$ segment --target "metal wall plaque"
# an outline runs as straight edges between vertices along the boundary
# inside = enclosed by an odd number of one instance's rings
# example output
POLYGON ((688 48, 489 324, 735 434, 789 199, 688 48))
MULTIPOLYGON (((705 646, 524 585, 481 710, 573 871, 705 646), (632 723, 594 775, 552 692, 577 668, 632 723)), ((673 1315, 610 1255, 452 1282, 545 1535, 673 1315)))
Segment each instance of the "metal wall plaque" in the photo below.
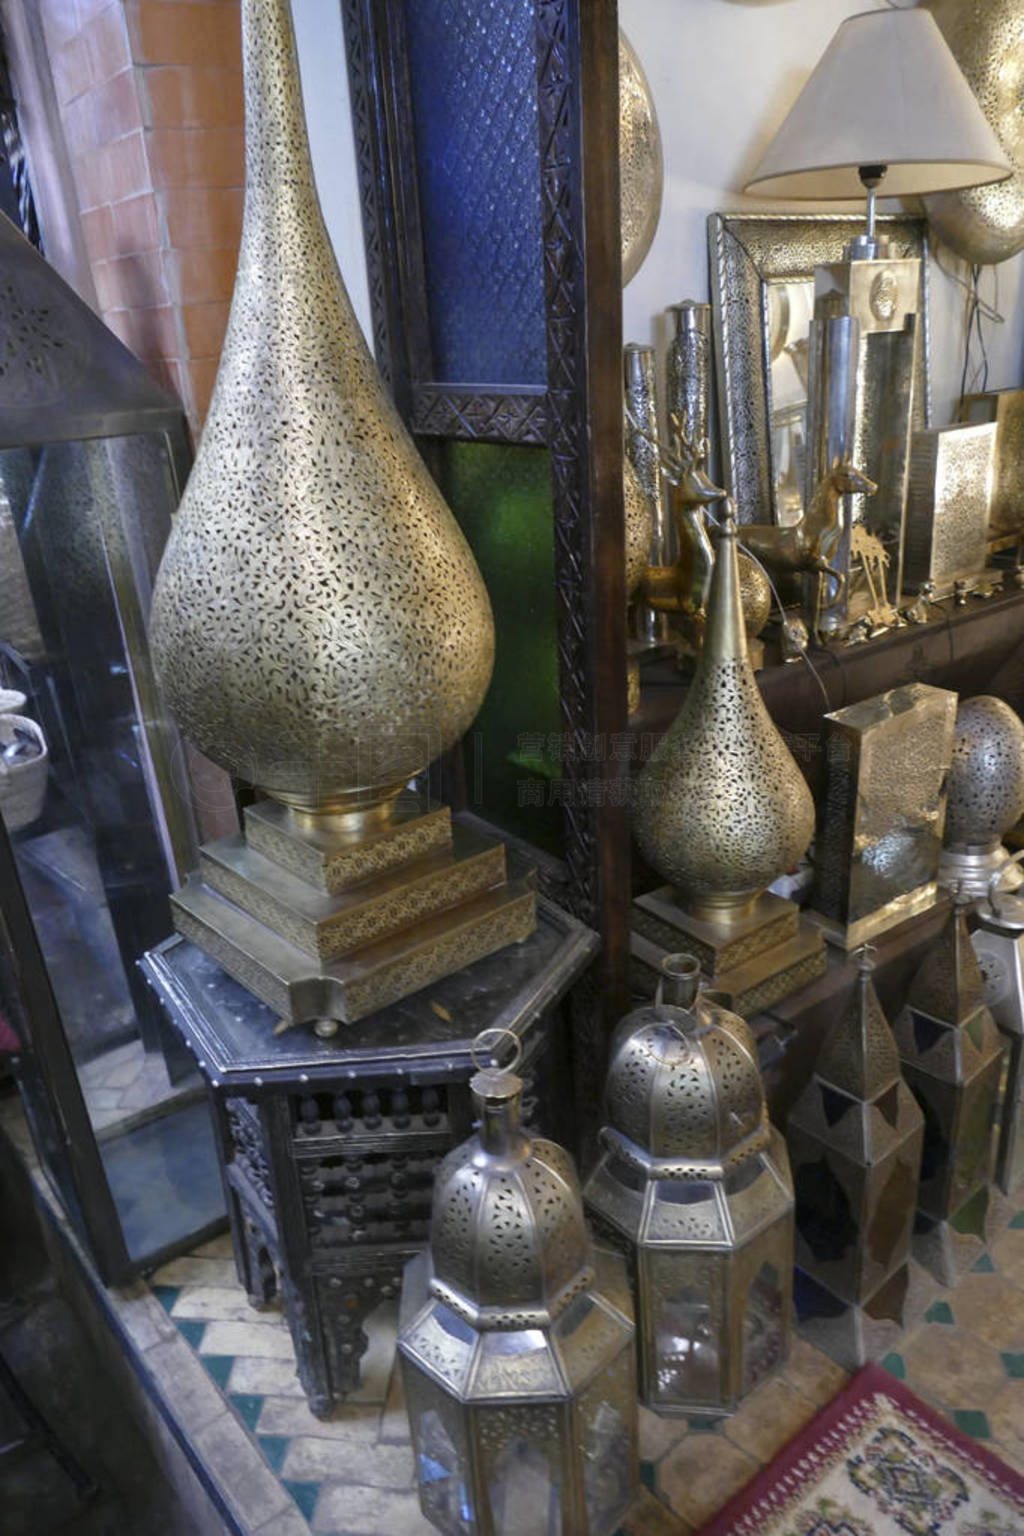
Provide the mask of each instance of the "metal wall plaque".
POLYGON ((967 395, 961 408, 962 419, 967 423, 994 422, 996 427, 995 458, 989 520, 989 535, 991 539, 1021 535, 1024 530, 1024 389, 1005 389, 967 395))
POLYGON ((980 577, 985 567, 998 426, 992 422, 974 425, 961 425, 914 433, 912 441, 904 552, 904 587, 909 590, 931 581, 939 596, 950 593, 958 582, 980 577))

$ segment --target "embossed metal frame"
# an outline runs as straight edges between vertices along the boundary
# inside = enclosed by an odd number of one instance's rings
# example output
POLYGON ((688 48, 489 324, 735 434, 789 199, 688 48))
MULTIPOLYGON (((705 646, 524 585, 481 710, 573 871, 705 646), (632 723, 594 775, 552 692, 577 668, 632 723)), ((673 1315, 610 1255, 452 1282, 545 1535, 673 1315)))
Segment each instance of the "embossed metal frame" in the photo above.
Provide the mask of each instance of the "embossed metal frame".
POLYGON ((627 729, 621 367, 621 259, 618 145, 618 27, 615 0, 533 0, 547 353, 547 385, 492 388, 436 379, 432 374, 406 48, 400 0, 340 0, 344 25, 376 358, 407 423, 429 453, 431 437, 541 445, 551 453, 561 718, 567 744, 563 766, 564 858, 539 862, 541 889, 602 932, 601 981, 588 974, 578 989, 577 1099, 596 1130, 605 1040, 627 1001, 630 832, 623 790, 624 764, 591 750, 593 742, 623 737, 627 729))
MULTIPOLYGON (((736 501, 739 522, 775 521, 771 476, 769 350, 766 286, 771 279, 810 277, 816 265, 840 260, 846 243, 863 229, 863 215, 753 214, 712 214, 707 218, 722 482, 736 501)), ((931 425, 928 233, 925 219, 909 215, 882 215, 878 220, 879 233, 893 241, 893 256, 922 258, 920 301, 922 339, 915 376, 914 426, 931 425)))

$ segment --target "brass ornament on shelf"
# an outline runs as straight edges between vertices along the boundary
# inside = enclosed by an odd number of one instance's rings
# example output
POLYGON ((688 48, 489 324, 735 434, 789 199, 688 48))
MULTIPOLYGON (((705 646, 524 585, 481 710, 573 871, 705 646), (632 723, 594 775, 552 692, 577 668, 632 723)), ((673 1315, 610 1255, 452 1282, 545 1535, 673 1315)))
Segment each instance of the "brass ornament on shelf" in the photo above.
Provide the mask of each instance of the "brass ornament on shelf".
POLYGON ((1003 149, 1016 170, 1004 181, 924 197, 924 205, 932 228, 955 253, 971 263, 984 265, 1004 261, 1024 248, 1024 127, 1020 107, 1019 61, 1024 44, 1024 3, 1020 0, 985 0, 971 4, 961 0, 920 0, 931 11, 1003 149))
POLYGON ((688 911, 719 916, 748 909, 762 891, 804 853, 814 830, 814 805, 808 786, 766 709, 749 663, 740 602, 735 523, 730 509, 720 530, 703 647, 684 706, 641 773, 637 786, 635 836, 645 859, 672 884, 688 911))
POLYGON ((469 547, 384 389, 342 282, 314 186, 287 0, 245 0, 246 194, 238 273, 216 385, 199 448, 157 579, 150 622, 154 657, 167 703, 185 735, 215 762, 308 816, 379 806, 464 733, 478 711, 492 674, 494 635, 489 598, 469 547))
POLYGON ((820 631, 823 616, 839 599, 847 580, 846 574, 836 568, 836 559, 842 540, 844 511, 842 498, 848 495, 874 493, 876 485, 848 461, 837 460, 823 477, 799 521, 789 524, 746 524, 742 530, 743 542, 776 578, 798 574, 811 578, 813 594, 807 616, 812 633, 820 631))
POLYGON ((690 955, 666 956, 657 1001, 628 1013, 615 1032, 606 1082, 607 1118, 600 1135, 604 1150, 583 1192, 588 1211, 602 1233, 626 1251, 635 1278, 640 1399, 661 1414, 715 1414, 732 1412, 741 1398, 784 1362, 790 1346, 793 1194, 784 1140, 769 1123, 753 1038, 744 1020, 698 992, 699 962, 690 955))
POLYGON ((619 136, 622 263, 622 284, 627 285, 639 270, 649 250, 658 226, 663 196, 664 166, 661 134, 648 81, 635 50, 620 28, 619 35, 619 136))
POLYGON ((503 846, 453 834, 448 808, 428 809, 403 787, 467 729, 483 700, 493 670, 494 630, 489 599, 471 550, 384 389, 347 297, 321 212, 312 173, 288 0, 242 0, 246 127, 246 185, 242 241, 229 323, 206 426, 155 584, 151 621, 153 654, 164 695, 184 734, 217 763, 270 796, 245 811, 245 834, 204 847, 200 870, 171 898, 175 926, 290 1023, 311 1023, 322 1037, 532 932, 535 898, 527 881, 507 881, 503 846))
POLYGON ((647 572, 652 536, 652 521, 649 503, 631 461, 625 455, 623 487, 624 493, 626 583, 627 597, 631 597, 647 572))
MULTIPOLYGON (((492 1066, 480 1068, 470 1082, 479 1129, 446 1157, 435 1175, 429 1248, 406 1266, 397 1341, 424 1515, 447 1536, 488 1536, 496 1530, 560 1530, 583 1536, 612 1536, 634 1497, 638 1477, 636 1383, 632 1306, 624 1264, 616 1255, 594 1252, 588 1235, 575 1166, 562 1146, 529 1135, 520 1127, 522 1083, 512 1069, 492 1066)), ((477 1041, 483 1048, 507 1032, 488 1029, 477 1041)))

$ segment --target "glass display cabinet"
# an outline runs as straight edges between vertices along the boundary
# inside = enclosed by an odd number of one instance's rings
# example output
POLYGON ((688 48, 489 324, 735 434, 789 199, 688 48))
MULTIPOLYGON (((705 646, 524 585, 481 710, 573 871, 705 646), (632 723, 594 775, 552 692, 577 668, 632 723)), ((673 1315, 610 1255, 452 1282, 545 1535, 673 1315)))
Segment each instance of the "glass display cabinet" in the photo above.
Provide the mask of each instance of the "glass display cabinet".
POLYGON ((193 1063, 168 1030, 136 962, 171 932, 168 895, 193 865, 196 840, 185 751, 158 700, 145 637, 151 584, 190 463, 182 410, 4 217, 0 217, 0 733, 0 1009, 18 1043, 17 1072, 40 1158, 105 1280, 116 1280, 207 1232, 224 1218, 223 1198, 204 1093, 193 1063))

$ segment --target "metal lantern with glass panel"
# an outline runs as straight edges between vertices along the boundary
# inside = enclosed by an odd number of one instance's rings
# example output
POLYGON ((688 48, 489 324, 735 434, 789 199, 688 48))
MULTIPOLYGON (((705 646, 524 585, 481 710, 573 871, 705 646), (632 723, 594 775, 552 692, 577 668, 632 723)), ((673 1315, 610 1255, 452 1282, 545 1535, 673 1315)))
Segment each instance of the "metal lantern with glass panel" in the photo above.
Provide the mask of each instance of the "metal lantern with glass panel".
POLYGON ((953 1284, 984 1252, 993 1148, 992 1128, 1001 1077, 1002 1051, 998 1030, 986 1003, 983 977, 965 924, 969 898, 959 890, 948 919, 914 976, 893 1027, 904 1077, 924 1113, 924 1139, 913 1246, 915 1257, 944 1284, 953 1284))
POLYGON ((786 1132, 796 1195, 797 1308, 805 1335, 850 1369, 877 1355, 903 1323, 915 1196, 921 1160, 923 1121, 921 1110, 901 1076, 896 1044, 871 980, 872 965, 862 949, 852 995, 822 1044, 810 1082, 789 1113, 786 1132))
POLYGON ((1004 179, 1012 168, 932 16, 925 10, 898 8, 861 13, 842 23, 746 186, 750 194, 790 199, 849 200, 868 194, 866 229, 847 246, 843 261, 817 268, 809 356, 809 405, 804 487, 804 507, 836 460, 851 459, 878 491, 847 496, 842 534, 830 563, 844 579, 842 591, 823 618, 824 630, 842 635, 874 605, 868 583, 851 577, 851 533, 860 522, 882 542, 887 561, 886 597, 891 607, 900 596, 913 403, 913 380, 918 337, 919 261, 895 258, 875 226, 875 197, 880 188, 888 196, 931 193, 1004 179))
MULTIPOLYGON (((171 932, 167 897, 196 860, 186 756, 157 695, 145 632, 153 578, 190 461, 182 409, 5 218, 0 217, 0 324, 5 340, 0 385, 0 680, 8 694, 0 703, 0 906, 0 1008, 20 1037, 18 1076, 37 1146, 76 1230, 106 1280, 115 1280, 189 1243, 224 1219, 224 1203, 205 1091, 192 1062, 167 1029, 136 961, 171 932)), ((227 782, 208 765, 210 798, 233 824, 235 811, 227 782)))
MULTIPOLYGON (((479 1132, 448 1155, 436 1174, 429 1249, 406 1266, 398 1341, 423 1514, 441 1531, 456 1536, 519 1532, 533 1536, 610 1536, 619 1526, 637 1487, 637 1421, 632 1309, 624 1267, 617 1255, 592 1250, 573 1160, 559 1145, 527 1135, 520 1126, 522 1082, 515 1074, 510 1068, 483 1067, 471 1081, 479 1132)), ((485 1030, 477 1039, 477 1059, 508 1034, 503 1030, 485 1030)))
POLYGON ((626 1251, 634 1274, 641 1401, 661 1414, 727 1414, 788 1356, 791 1334, 794 1199, 785 1142, 769 1122, 753 1039, 746 1022, 698 991, 700 968, 693 956, 666 956, 659 999, 624 1018, 613 1043, 606 1088, 607 1121, 601 1133, 605 1150, 583 1193, 587 1209, 600 1230, 626 1251))

